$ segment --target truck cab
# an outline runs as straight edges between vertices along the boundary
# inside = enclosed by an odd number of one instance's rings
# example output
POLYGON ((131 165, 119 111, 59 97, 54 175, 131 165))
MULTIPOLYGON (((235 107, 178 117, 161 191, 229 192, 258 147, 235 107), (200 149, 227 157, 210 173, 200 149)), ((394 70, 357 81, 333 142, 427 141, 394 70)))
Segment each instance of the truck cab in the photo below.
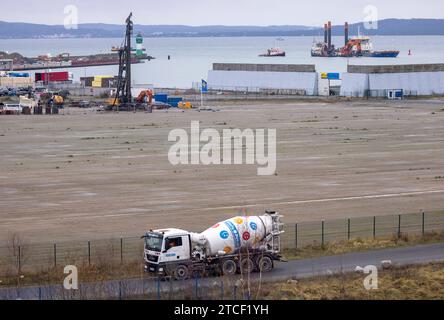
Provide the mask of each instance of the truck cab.
POLYGON ((186 231, 178 229, 165 229, 161 230, 149 231, 144 237, 145 241, 144 258, 146 263, 145 270, 151 273, 165 274, 169 265, 175 265, 182 262, 186 264, 191 260, 191 240, 190 233, 186 231))

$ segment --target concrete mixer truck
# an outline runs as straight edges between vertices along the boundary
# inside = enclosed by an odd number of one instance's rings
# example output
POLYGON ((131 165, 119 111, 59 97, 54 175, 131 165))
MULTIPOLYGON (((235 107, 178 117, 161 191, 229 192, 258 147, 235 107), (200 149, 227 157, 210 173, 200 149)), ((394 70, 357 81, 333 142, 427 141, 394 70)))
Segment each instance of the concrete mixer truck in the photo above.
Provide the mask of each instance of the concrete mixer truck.
POLYGON ((156 230, 151 230, 144 235, 144 250, 145 270, 150 273, 162 277, 168 277, 178 280, 182 280, 199 275, 209 274, 232 275, 239 273, 246 274, 254 272, 269 272, 273 270, 275 261, 281 260, 280 251, 280 236, 283 232, 283 223, 281 223, 281 216, 278 212, 268 211, 263 216, 240 216, 216 224, 209 229, 201 233, 194 233, 179 229, 171 228, 156 230))

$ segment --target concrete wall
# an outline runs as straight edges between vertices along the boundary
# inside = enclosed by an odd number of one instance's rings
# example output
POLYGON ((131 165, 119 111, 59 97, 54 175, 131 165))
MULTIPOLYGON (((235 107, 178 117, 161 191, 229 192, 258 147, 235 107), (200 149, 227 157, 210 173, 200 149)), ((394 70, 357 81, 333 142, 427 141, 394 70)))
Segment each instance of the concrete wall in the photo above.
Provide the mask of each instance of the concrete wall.
POLYGON ((373 74, 369 74, 369 82, 371 91, 372 90, 401 89, 405 91, 410 91, 415 93, 418 95, 440 95, 444 94, 444 72, 419 72, 417 73, 373 74))
POLYGON ((225 63, 213 63, 213 71, 240 71, 263 72, 316 72, 315 65, 307 65, 273 64, 247 64, 225 63))
POLYGON ((444 72, 444 64, 413 64, 409 65, 348 65, 348 73, 369 74, 375 74, 398 73, 435 72, 444 72))
POLYGON ((385 73, 381 74, 377 73, 366 74, 348 73, 344 73, 342 76, 341 96, 354 97, 364 97, 368 89, 379 96, 381 95, 376 92, 378 91, 383 92, 384 90, 403 89, 406 94, 423 96, 428 95, 444 95, 444 72, 416 72, 414 73, 408 72, 406 73, 385 73))
POLYGON ((346 73, 342 73, 342 82, 340 94, 341 96, 352 97, 364 97, 366 93, 369 88, 369 74, 346 73))
POLYGON ((294 92, 296 94, 317 95, 317 72, 274 72, 268 71, 264 72, 252 71, 230 71, 210 70, 208 74, 208 86, 210 90, 242 91, 257 92, 274 89, 279 90, 286 90, 294 92))

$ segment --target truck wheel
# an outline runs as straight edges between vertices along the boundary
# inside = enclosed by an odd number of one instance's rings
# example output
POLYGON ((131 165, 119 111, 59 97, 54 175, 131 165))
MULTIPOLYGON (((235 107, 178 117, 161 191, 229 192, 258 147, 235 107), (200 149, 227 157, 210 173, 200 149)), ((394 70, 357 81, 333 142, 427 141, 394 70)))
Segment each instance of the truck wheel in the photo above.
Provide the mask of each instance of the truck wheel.
POLYGON ((270 272, 273 270, 273 262, 271 258, 267 256, 263 256, 265 257, 261 257, 258 262, 258 266, 259 272, 265 273, 270 272))
POLYGON ((175 269, 174 274, 174 279, 177 280, 186 280, 189 276, 189 270, 187 266, 183 265, 180 265, 175 269))
POLYGON ((245 258, 241 260, 240 265, 240 269, 242 274, 248 274, 253 272, 255 267, 253 260, 250 258, 245 258))
POLYGON ((221 266, 222 272, 223 275, 228 276, 235 275, 237 270, 237 266, 235 262, 232 260, 224 260, 221 266))

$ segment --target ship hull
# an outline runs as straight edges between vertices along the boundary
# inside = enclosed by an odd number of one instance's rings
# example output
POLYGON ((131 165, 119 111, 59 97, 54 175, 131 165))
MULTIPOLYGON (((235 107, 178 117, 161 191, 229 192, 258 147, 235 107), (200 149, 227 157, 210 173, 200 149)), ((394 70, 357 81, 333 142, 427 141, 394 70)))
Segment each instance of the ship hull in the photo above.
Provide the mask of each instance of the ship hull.
POLYGON ((377 58, 397 58, 400 52, 398 51, 373 51, 375 52, 371 52, 363 56, 377 58))
POLYGON ((284 57, 287 55, 284 53, 280 54, 274 54, 270 55, 266 54, 259 55, 259 57, 284 57))

